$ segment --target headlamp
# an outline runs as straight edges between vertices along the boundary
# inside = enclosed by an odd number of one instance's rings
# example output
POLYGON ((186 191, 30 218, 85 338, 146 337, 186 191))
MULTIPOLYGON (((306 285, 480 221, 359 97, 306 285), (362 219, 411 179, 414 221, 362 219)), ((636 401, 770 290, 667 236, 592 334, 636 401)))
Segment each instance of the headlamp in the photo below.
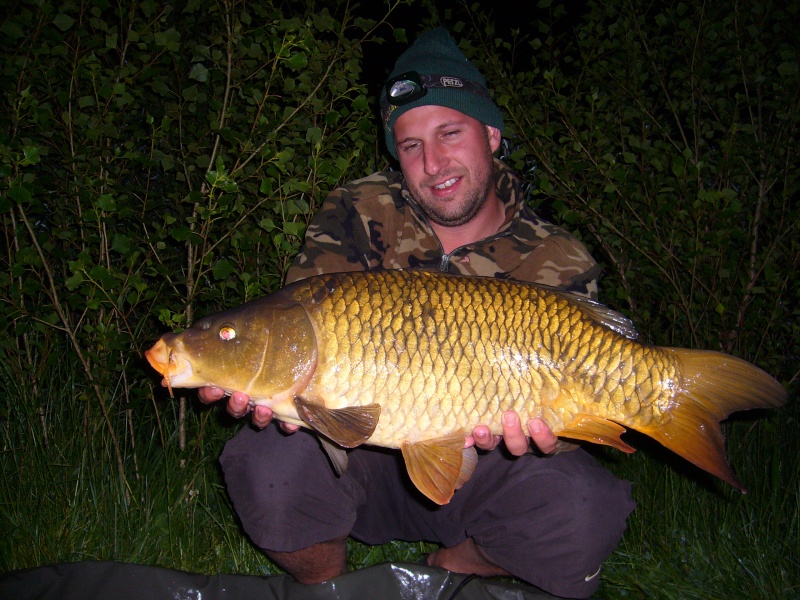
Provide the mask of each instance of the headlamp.
POLYGON ((435 74, 426 74, 422 75, 415 71, 410 71, 391 78, 385 85, 385 97, 389 104, 399 106, 418 100, 427 94, 428 89, 441 88, 459 89, 490 99, 489 91, 482 85, 473 81, 460 77, 435 74))

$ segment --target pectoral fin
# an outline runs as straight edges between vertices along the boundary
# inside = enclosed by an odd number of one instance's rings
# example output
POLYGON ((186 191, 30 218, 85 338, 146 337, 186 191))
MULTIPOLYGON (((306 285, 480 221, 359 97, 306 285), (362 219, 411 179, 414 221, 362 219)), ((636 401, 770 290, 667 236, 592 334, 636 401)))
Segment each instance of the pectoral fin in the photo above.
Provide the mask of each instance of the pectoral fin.
POLYGON ((381 409, 380 405, 374 404, 337 409, 329 409, 298 397, 293 400, 300 417, 307 425, 345 448, 351 448, 356 447, 365 442, 371 437, 377 425, 381 409))
POLYGON ((627 453, 632 453, 636 450, 622 441, 620 437, 627 430, 616 423, 600 417, 581 414, 564 428, 557 435, 599 444, 607 445, 627 453))
POLYGON ((411 480, 422 493, 436 503, 442 505, 449 502, 454 492, 469 480, 477 464, 477 454, 474 447, 464 448, 465 435, 462 429, 445 437, 413 443, 404 442, 401 447, 406 466, 411 480))

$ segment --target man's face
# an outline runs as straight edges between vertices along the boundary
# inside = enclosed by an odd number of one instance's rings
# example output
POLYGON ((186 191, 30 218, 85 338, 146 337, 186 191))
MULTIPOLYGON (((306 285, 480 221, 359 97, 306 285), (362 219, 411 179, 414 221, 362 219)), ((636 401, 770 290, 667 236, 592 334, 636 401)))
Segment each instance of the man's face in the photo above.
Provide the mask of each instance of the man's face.
POLYGON ((394 126, 398 157, 410 191, 432 222, 442 226, 453 227, 465 224, 475 216, 488 199, 495 196, 492 156, 500 145, 501 135, 499 130, 488 126, 458 111, 443 107, 430 105, 411 109, 400 116, 394 126))

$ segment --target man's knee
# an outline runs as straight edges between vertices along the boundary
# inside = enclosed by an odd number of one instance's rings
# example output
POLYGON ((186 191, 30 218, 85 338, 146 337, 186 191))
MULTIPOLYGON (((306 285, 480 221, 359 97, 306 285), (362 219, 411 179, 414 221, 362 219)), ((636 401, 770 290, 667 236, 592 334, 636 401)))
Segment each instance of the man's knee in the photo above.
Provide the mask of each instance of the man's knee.
POLYGON ((596 587, 600 566, 616 547, 625 530, 627 517, 635 506, 630 493, 630 484, 617 478, 599 465, 585 452, 578 450, 567 456, 558 455, 536 465, 531 475, 493 498, 473 536, 492 561, 517 576, 555 594, 568 597, 584 597, 592 594, 596 587))
POLYGON ((571 510, 571 523, 568 529, 573 540, 575 560, 587 570, 595 572, 602 562, 613 552, 620 540, 627 526, 627 518, 635 506, 631 493, 631 486, 629 482, 615 478, 610 473, 599 481, 592 481, 580 487, 568 501, 572 503, 571 510))
POLYGON ((570 459, 574 463, 560 473, 555 473, 550 479, 551 490, 549 496, 553 512, 559 515, 563 525, 562 535, 571 542, 575 559, 589 566, 597 565, 611 553, 618 543, 626 528, 627 518, 635 506, 631 493, 631 483, 616 477, 583 451, 576 451, 570 459))
POLYGON ((348 534, 355 519, 355 512, 347 490, 335 476, 317 440, 306 432, 284 435, 271 426, 262 431, 241 432, 227 444, 220 460, 229 494, 244 529, 256 545, 262 548, 277 551, 292 551, 348 534))

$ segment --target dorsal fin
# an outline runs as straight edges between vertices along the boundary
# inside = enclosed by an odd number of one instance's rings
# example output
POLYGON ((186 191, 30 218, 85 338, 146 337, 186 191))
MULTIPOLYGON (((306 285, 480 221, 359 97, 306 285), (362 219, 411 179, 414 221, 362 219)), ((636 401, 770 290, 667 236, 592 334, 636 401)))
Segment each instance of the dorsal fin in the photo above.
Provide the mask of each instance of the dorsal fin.
POLYGON ((541 288, 574 304, 578 305, 585 314, 597 323, 629 339, 633 340, 637 339, 639 334, 632 321, 622 314, 597 301, 569 292, 543 285, 536 284, 541 288))

